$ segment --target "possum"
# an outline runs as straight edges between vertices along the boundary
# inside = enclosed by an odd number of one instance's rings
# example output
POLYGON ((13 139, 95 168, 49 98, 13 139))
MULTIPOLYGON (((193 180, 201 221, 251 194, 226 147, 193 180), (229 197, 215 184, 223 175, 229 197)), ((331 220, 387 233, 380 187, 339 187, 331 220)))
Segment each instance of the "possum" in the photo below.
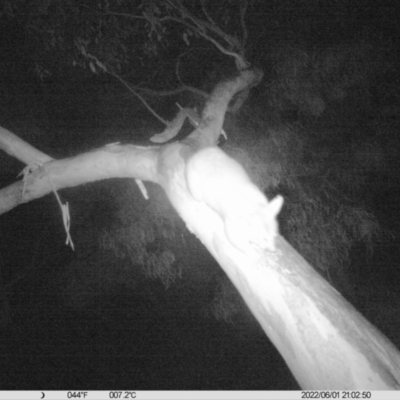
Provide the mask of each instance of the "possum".
POLYGON ((204 203, 216 212, 222 218, 226 235, 229 241, 234 247, 243 252, 255 247, 275 251, 275 238, 279 234, 278 223, 276 218, 283 205, 283 198, 279 195, 270 201, 252 181, 242 166, 217 147, 208 147, 196 152, 187 160, 186 171, 186 181, 190 193, 195 200, 204 203))

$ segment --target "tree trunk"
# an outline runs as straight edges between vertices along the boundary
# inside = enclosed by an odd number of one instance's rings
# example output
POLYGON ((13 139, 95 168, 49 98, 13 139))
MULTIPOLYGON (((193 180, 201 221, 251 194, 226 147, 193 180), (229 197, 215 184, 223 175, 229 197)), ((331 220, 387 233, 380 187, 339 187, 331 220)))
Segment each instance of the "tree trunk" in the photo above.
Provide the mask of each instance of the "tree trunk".
MULTIPOLYGON (((242 82, 242 89, 246 80, 251 83, 251 72, 247 70, 245 75, 230 82, 225 82, 217 87, 205 108, 199 128, 184 141, 160 149, 158 170, 159 180, 170 200, 189 228, 202 242, 230 278, 267 335, 281 354, 301 387, 305 389, 361 389, 365 390, 400 389, 400 354, 396 347, 335 290, 280 236, 275 240, 276 251, 262 246, 251 246, 240 249, 232 243, 226 231, 227 226, 223 206, 232 208, 227 199, 217 201, 212 195, 224 196, 223 190, 213 190, 228 181, 234 182, 233 174, 228 171, 235 169, 238 176, 237 184, 231 184, 230 189, 240 197, 246 188, 245 178, 238 168, 224 156, 219 158, 219 164, 209 166, 204 162, 207 172, 203 174, 197 164, 197 172, 190 175, 190 179, 200 179, 194 186, 201 189, 202 185, 210 192, 200 198, 188 190, 188 175, 186 170, 190 164, 190 159, 201 148, 211 147, 222 128, 223 117, 228 103, 242 82), (215 180, 212 185, 206 183, 207 178, 215 180)), ((246 218, 245 202, 241 202, 241 210, 246 218)), ((249 229, 240 236, 255 234, 249 229)), ((254 215, 250 215, 252 224, 256 224, 254 215)), ((235 197, 230 194, 229 198, 235 202, 235 197)), ((277 221, 273 220, 269 220, 270 225, 277 221)), ((214 149, 210 154, 218 153, 214 149)), ((266 216, 259 214, 260 219, 266 216)))
POLYGON ((193 233, 197 235, 232 281, 267 335, 281 354, 301 387, 305 389, 360 389, 367 390, 400 389, 400 353, 390 341, 372 325, 330 285, 280 236, 276 239, 276 252, 262 250, 245 253, 232 246, 226 236, 222 219, 208 207, 187 197, 180 189, 186 184, 183 169, 175 168, 170 178, 174 184, 165 188, 170 199, 193 233))

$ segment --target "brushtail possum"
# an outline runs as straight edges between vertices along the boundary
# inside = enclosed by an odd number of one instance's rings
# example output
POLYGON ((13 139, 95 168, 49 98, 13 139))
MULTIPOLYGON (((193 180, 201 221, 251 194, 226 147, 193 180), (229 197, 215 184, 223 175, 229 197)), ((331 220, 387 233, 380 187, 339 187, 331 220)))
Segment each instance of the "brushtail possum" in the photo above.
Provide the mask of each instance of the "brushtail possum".
POLYGON ((283 205, 283 198, 278 195, 270 202, 252 181, 242 166, 217 147, 208 147, 199 151, 188 159, 186 170, 186 179, 190 193, 194 199, 207 205, 215 211, 223 219, 225 232, 230 243, 239 250, 245 252, 251 247, 257 247, 275 252, 275 238, 279 234, 278 223, 276 218, 283 205))

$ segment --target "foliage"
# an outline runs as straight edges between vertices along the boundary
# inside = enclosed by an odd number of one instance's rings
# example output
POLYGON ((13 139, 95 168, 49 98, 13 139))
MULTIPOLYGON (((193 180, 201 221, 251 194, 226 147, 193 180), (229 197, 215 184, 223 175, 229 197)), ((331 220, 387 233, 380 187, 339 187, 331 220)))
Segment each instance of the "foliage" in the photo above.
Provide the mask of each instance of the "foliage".
POLYGON ((321 117, 326 109, 332 107, 332 103, 341 103, 357 89, 364 95, 368 95, 367 83, 376 66, 374 62, 375 57, 372 52, 372 46, 363 41, 355 41, 346 45, 338 45, 322 49, 309 49, 287 43, 277 43, 269 55, 272 73, 265 88, 270 106, 282 114, 291 110, 298 112, 299 116, 314 117, 321 117))
POLYGON ((220 280, 216 288, 215 292, 215 296, 212 304, 210 308, 212 313, 218 321, 219 320, 224 321, 228 323, 233 323, 233 317, 241 310, 243 310, 238 302, 236 289, 233 286, 230 281, 225 278, 220 280))
MULTIPOLYGON (((96 73, 108 71, 112 74, 117 74, 133 84, 141 84, 151 82, 161 88, 156 82, 163 82, 163 90, 167 81, 177 81, 176 71, 179 75, 179 63, 182 63, 182 49, 197 48, 197 52, 189 52, 185 59, 200 60, 204 41, 211 42, 216 54, 222 52, 235 58, 235 51, 241 52, 241 42, 234 36, 229 35, 220 28, 245 26, 239 16, 245 14, 247 3, 236 0, 226 0, 216 3, 208 1, 181 1, 165 0, 139 1, 121 0, 113 2, 106 0, 89 1, 75 0, 66 0, 62 2, 51 0, 41 0, 33 2, 28 6, 24 0, 12 2, 6 0, 0 18, 9 19, 18 19, 23 27, 30 44, 29 48, 34 49, 30 55, 34 61, 36 74, 43 79, 58 70, 66 71, 72 66, 79 66, 96 73), (167 62, 159 63, 160 58, 164 58, 167 62)), ((244 41, 247 32, 243 32, 244 41)))
POLYGON ((112 227, 102 231, 99 237, 100 246, 105 250, 111 251, 119 258, 129 257, 132 265, 139 265, 146 277, 153 279, 160 278, 167 289, 178 277, 182 277, 181 265, 176 261, 175 253, 169 249, 173 241, 177 247, 184 239, 179 233, 182 228, 182 224, 178 218, 177 214, 172 212, 172 208, 168 204, 165 196, 160 196, 160 191, 153 193, 151 203, 131 202, 139 193, 131 186, 127 186, 124 195, 115 200, 117 210, 112 227))

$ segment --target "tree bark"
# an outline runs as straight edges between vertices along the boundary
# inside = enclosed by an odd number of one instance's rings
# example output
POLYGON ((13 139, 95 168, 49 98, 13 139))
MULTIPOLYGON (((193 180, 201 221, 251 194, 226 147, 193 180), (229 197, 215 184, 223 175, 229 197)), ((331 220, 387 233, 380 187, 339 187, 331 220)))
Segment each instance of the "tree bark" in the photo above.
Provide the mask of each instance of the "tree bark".
POLYGON ((203 127, 181 144, 177 143, 161 150, 160 159, 168 160, 165 164, 166 168, 159 169, 160 183, 164 188, 170 200, 190 229, 202 242, 230 278, 267 335, 281 354, 301 387, 305 389, 360 389, 367 390, 400 389, 400 354, 396 347, 333 288, 280 236, 276 241, 276 252, 254 248, 244 252, 231 245, 225 233, 223 218, 206 204, 194 200, 188 192, 185 171, 187 161, 197 149, 209 146, 213 142, 203 139, 206 134, 215 141, 215 134, 220 132, 223 120, 219 113, 225 114, 227 103, 239 85, 233 81, 217 87, 203 114, 203 127), (217 121, 216 128, 206 126, 209 121, 217 121), (219 117, 207 119, 208 112, 219 117), (182 148, 187 143, 188 149, 182 148))
MULTIPOLYGON (((255 250, 246 254, 233 247, 226 237, 222 219, 207 206, 193 200, 183 188, 186 186, 183 161, 169 170, 169 184, 164 186, 169 198, 183 219, 210 252, 234 284, 267 335, 277 348, 300 385, 305 389, 360 389, 367 390, 400 389, 400 354, 396 347, 333 288, 280 236, 276 242, 277 252, 255 250)), ((175 147, 169 147, 168 159, 179 160, 180 145, 175 147)))
POLYGON ((265 332, 280 352, 299 384, 305 389, 360 389, 367 390, 400 389, 400 353, 381 333, 366 320, 334 289, 280 236, 276 239, 276 252, 256 247, 245 252, 234 247, 229 241, 226 235, 223 218, 206 204, 195 200, 189 192, 185 173, 188 159, 199 149, 216 144, 228 104, 234 95, 260 79, 260 75, 245 70, 240 76, 217 87, 205 109, 199 126, 187 139, 164 146, 146 147, 112 145, 65 160, 55 161, 18 141, 7 131, 0 145, 9 153, 29 164, 38 161, 39 166, 26 174, 24 181, 16 183, 0 191, 0 213, 5 212, 19 204, 42 196, 53 190, 112 177, 129 177, 156 182, 163 187, 172 203, 191 231, 198 237, 224 270, 236 287, 265 332))

